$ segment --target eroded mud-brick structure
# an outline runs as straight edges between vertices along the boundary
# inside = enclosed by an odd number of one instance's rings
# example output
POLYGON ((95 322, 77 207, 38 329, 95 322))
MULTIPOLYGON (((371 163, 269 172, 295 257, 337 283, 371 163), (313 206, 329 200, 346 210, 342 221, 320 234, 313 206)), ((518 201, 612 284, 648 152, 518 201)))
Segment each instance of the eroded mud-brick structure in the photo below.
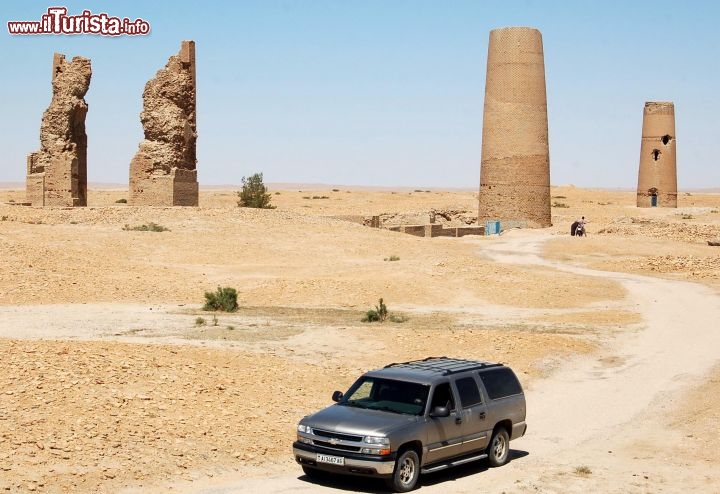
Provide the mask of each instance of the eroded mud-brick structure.
POLYGON ((677 183, 675 121, 674 106, 673 102, 646 102, 644 107, 637 193, 637 207, 677 207, 677 183))
POLYGON ((130 165, 130 204, 158 206, 198 206, 198 188, 196 164, 196 70, 194 41, 183 41, 178 55, 171 56, 165 67, 157 72, 156 76, 146 84, 143 94, 143 109, 141 117, 145 137, 130 165))
POLYGON ((541 33, 536 29, 525 27, 510 27, 492 30, 489 38, 484 111, 478 223, 493 220, 529 227, 546 227, 551 225, 551 210, 547 106, 543 47, 541 33))
POLYGON ((34 206, 87 206, 87 136, 85 130, 85 121, 88 110, 84 97, 89 88, 92 73, 90 60, 83 57, 74 57, 71 62, 67 62, 63 54, 54 53, 52 69, 52 87, 53 93, 51 103, 43 115, 40 131, 41 147, 39 151, 29 154, 27 160, 26 193, 26 201, 34 206))

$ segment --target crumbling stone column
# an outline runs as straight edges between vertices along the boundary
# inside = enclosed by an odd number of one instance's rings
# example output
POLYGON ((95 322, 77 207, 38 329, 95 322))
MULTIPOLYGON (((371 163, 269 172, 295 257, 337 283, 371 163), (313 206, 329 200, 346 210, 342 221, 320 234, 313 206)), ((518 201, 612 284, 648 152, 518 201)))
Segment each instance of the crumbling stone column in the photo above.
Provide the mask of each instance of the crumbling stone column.
POLYGON ((130 165, 130 204, 137 205, 172 206, 198 206, 198 187, 196 165, 196 86, 195 41, 183 41, 178 55, 171 56, 165 67, 157 72, 156 76, 146 84, 143 94, 143 110, 140 115, 145 137, 130 165))
POLYGON ((543 47, 541 33, 536 29, 524 27, 510 27, 492 30, 489 39, 484 110, 478 224, 491 220, 508 221, 529 227, 546 227, 551 225, 549 153, 546 92, 543 47))
POLYGON ((646 102, 644 107, 637 194, 637 207, 664 207, 677 208, 677 202, 676 144, 674 106, 673 102, 646 102))
POLYGON ((92 73, 90 59, 75 56, 69 64, 63 54, 54 53, 52 69, 52 84, 53 96, 49 106, 43 115, 40 131, 41 147, 39 151, 29 154, 27 160, 26 193, 26 201, 36 206, 87 206, 87 136, 85 130, 85 119, 89 108, 84 98, 89 88, 92 73))

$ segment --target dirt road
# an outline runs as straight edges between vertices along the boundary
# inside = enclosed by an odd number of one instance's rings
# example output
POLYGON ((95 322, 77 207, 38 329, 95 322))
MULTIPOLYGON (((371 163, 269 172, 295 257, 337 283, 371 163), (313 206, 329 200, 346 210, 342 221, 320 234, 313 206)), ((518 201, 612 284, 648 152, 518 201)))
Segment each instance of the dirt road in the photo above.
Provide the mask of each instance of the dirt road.
MULTIPOLYGON (((599 359, 582 358, 565 362, 550 378, 538 380, 527 391, 529 429, 526 436, 514 442, 512 462, 502 468, 489 469, 479 464, 422 477, 421 492, 485 493, 534 492, 550 493, 587 492, 621 493, 636 492, 717 492, 720 474, 696 455, 697 446, 702 440, 703 431, 687 434, 682 427, 669 428, 682 419, 683 391, 696 385, 719 362, 720 334, 716 323, 720 318, 720 298, 709 289, 695 284, 624 274, 597 271, 543 260, 539 255, 543 242, 549 238, 547 232, 522 231, 507 233, 489 245, 484 242, 482 253, 501 263, 539 265, 586 276, 607 278, 619 281, 628 292, 627 303, 644 316, 642 328, 633 333, 622 333, 608 340, 607 348, 599 359)), ((255 479, 226 477, 200 483, 174 485, 174 491, 208 494, 243 492, 304 493, 341 492, 378 492, 383 484, 349 479, 320 485, 305 478, 298 467, 289 467, 286 473, 255 479)))

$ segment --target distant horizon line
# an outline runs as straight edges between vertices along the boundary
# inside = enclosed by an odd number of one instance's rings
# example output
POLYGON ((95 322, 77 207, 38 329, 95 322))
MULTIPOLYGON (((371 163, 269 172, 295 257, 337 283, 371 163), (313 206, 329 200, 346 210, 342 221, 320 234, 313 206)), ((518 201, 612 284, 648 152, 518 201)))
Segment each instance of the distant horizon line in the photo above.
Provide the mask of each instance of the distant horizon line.
MULTIPOLYGON (((304 183, 300 182, 269 182, 265 184, 268 189, 277 189, 281 190, 294 189, 335 189, 339 188, 361 190, 398 190, 421 191, 431 190, 440 191, 476 192, 480 188, 460 187, 451 187, 447 186, 435 187, 424 185, 389 185, 385 186, 336 184, 313 182, 304 183)), ((636 191, 635 187, 578 186, 573 184, 567 184, 555 185, 551 184, 551 188, 571 188, 591 190, 629 191, 636 191)), ((128 184, 109 182, 88 182, 88 189, 107 190, 128 190, 128 184)), ((228 190, 233 189, 238 190, 242 189, 242 184, 199 184, 200 190, 228 190)), ((695 187, 678 189, 678 193, 696 192, 703 193, 720 193, 720 187, 695 187)), ((0 182, 0 189, 6 190, 21 189, 25 188, 25 182, 0 182)))

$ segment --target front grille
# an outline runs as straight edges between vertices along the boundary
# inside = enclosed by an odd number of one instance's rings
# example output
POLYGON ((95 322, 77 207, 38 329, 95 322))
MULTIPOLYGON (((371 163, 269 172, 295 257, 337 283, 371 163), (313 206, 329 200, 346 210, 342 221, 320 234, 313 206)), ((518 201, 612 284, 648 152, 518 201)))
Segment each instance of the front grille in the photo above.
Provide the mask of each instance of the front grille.
POLYGON ((313 443, 315 445, 331 449, 346 451, 351 452, 359 452, 361 447, 352 446, 341 444, 333 444, 324 441, 314 440, 313 443))
POLYGON ((317 429, 313 429, 313 433, 318 436, 326 438, 332 438, 345 441, 356 442, 362 442, 363 436, 352 435, 348 434, 344 434, 331 431, 321 430, 317 429))

